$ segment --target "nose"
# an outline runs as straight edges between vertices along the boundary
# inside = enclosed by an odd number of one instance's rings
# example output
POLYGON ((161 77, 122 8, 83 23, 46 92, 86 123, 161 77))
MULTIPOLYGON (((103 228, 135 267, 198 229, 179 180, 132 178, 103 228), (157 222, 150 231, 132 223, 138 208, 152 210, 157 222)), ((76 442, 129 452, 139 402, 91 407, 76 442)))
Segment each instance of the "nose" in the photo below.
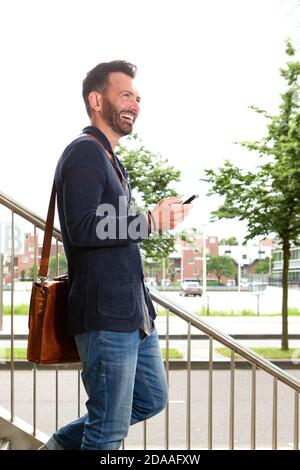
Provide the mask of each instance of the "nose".
POLYGON ((131 103, 130 106, 132 111, 137 115, 139 114, 140 108, 139 102, 134 98, 133 98, 131 103))

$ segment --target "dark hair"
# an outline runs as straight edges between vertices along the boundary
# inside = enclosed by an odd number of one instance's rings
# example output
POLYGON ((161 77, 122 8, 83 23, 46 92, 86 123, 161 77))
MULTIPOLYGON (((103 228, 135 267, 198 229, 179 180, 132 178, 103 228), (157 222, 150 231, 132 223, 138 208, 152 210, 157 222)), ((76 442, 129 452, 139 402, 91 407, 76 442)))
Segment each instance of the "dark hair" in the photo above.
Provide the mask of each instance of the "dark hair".
POLYGON ((134 64, 121 60, 116 60, 114 61, 101 63, 96 66, 88 72, 83 82, 83 88, 82 93, 88 115, 90 116, 91 112, 88 100, 88 96, 91 91, 97 91, 103 93, 105 92, 108 84, 109 78, 110 73, 115 72, 121 72, 133 78, 135 77, 137 68, 134 64))

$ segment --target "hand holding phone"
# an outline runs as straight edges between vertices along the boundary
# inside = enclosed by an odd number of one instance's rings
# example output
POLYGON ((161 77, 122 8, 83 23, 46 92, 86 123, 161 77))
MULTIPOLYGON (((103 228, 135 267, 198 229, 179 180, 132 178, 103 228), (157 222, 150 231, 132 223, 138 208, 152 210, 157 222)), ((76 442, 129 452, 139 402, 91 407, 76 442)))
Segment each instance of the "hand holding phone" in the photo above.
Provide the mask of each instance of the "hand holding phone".
POLYGON ((188 198, 189 199, 184 200, 181 204, 190 204, 194 199, 199 197, 199 195, 197 194, 193 194, 193 195, 188 198))

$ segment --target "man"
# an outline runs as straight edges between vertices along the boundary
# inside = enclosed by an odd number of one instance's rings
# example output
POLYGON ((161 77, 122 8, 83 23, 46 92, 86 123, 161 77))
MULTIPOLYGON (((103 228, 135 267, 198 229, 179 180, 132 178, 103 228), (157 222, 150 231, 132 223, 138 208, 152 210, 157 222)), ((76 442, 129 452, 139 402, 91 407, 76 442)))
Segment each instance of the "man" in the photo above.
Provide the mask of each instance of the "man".
POLYGON ((108 450, 119 449, 123 440, 127 435, 129 426, 149 418, 163 410, 167 401, 167 387, 157 332, 154 325, 155 310, 145 285, 139 245, 142 240, 148 238, 155 226, 157 230, 173 229, 189 212, 191 205, 181 206, 178 198, 166 198, 160 201, 152 212, 133 214, 130 207, 131 192, 125 168, 115 155, 114 150, 120 138, 131 133, 139 111, 140 98, 134 84, 136 66, 123 61, 100 63, 88 73, 83 83, 83 96, 91 124, 65 149, 58 163, 55 176, 58 209, 64 246, 68 263, 69 283, 69 331, 75 338, 83 366, 82 378, 88 398, 86 404, 88 413, 55 432, 46 444, 46 448, 52 450, 76 449, 93 450, 108 450))

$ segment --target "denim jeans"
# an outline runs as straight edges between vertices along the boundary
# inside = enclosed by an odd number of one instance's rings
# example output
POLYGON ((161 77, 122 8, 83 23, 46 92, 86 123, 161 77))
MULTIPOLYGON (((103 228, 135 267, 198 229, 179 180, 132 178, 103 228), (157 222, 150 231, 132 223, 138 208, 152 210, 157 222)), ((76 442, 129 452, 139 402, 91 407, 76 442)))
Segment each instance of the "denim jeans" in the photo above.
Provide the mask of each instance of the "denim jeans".
POLYGON ((133 332, 93 331, 74 336, 83 365, 82 378, 88 398, 86 405, 88 413, 63 427, 53 434, 50 440, 46 443, 46 447, 51 450, 77 449, 88 450, 118 450, 128 433, 129 426, 152 417, 164 409, 167 401, 167 383, 159 344, 157 331, 155 327, 153 331, 149 336, 144 337, 143 332, 139 330, 133 332))

